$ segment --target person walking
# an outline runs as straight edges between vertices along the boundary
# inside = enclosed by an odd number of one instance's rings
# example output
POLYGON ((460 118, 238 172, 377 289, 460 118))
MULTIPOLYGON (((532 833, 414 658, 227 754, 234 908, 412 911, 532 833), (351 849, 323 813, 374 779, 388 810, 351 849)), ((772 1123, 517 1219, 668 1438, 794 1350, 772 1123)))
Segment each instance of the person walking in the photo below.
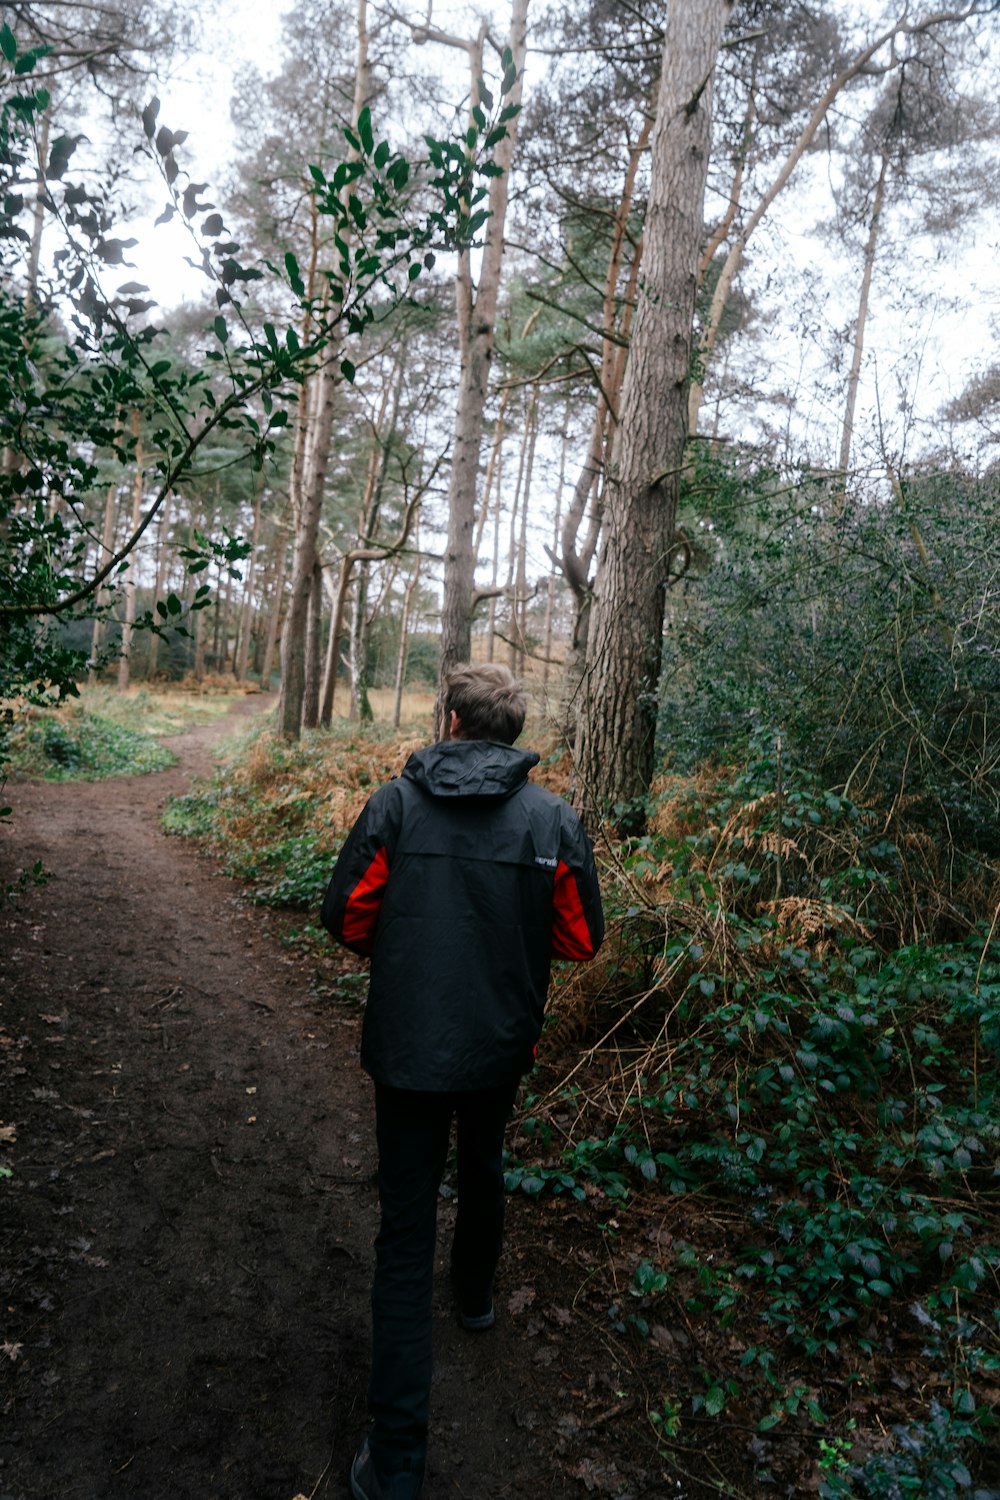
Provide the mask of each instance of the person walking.
POLYGON ((521 1077, 533 1066, 553 958, 585 961, 595 956, 603 937, 603 917, 592 846, 569 804, 527 779, 540 756, 513 746, 523 727, 527 701, 524 690, 503 665, 461 665, 446 678, 444 708, 448 737, 410 756, 401 775, 375 791, 344 843, 323 902, 321 921, 337 940, 372 959, 360 1061, 374 1081, 380 1223, 372 1297, 372 1363, 368 1397, 370 1430, 355 1454, 349 1479, 354 1500, 418 1500, 424 1476, 432 1363, 432 1303, 437 1199, 454 1118, 457 1149, 457 1216, 451 1251, 451 1273, 461 1326, 475 1334, 494 1324, 493 1280, 502 1247, 504 1207, 503 1138, 521 1077))

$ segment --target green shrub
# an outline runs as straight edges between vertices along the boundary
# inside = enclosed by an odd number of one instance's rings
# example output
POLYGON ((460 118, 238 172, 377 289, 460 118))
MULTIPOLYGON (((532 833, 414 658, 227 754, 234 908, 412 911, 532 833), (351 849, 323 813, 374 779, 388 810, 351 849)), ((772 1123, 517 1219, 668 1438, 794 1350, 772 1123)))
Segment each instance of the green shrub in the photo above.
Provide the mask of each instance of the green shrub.
POLYGON ((12 725, 9 737, 10 766, 13 773, 21 778, 51 781, 90 780, 155 772, 174 764, 176 757, 148 734, 112 721, 103 715, 79 711, 60 714, 37 712, 12 725))
POLYGON ((951 1410, 932 1400, 925 1419, 907 1426, 895 1425, 892 1430, 894 1439, 892 1449, 871 1453, 860 1463, 853 1463, 821 1480, 818 1491, 822 1500, 904 1500, 912 1495, 926 1500, 952 1500, 953 1496, 971 1495, 973 1500, 1000 1500, 1000 1489, 977 1487, 963 1457, 963 1448, 976 1434, 967 1412, 951 1410))

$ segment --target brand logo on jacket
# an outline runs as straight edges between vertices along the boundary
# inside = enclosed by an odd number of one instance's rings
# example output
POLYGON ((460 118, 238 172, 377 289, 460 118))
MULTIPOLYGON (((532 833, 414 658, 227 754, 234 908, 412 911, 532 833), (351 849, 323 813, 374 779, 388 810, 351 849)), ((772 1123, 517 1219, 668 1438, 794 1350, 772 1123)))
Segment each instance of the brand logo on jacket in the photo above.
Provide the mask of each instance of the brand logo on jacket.
POLYGON ((551 869, 556 869, 559 861, 555 858, 549 858, 542 856, 535 856, 535 864, 551 869))

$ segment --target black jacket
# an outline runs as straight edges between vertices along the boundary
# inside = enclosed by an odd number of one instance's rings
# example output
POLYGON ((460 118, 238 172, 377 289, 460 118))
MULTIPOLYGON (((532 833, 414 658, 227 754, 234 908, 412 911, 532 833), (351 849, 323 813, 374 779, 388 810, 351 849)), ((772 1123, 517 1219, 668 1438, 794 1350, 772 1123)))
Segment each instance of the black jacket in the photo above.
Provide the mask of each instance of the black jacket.
POLYGON ((361 1061, 377 1082, 393 1087, 431 1091, 469 1090, 493 1086, 530 1069, 541 1026, 552 957, 585 960, 595 955, 603 936, 603 919, 592 848, 575 814, 563 799, 526 780, 539 756, 502 744, 454 739, 411 754, 402 774, 374 793, 345 842, 322 906, 322 922, 341 943, 372 958, 369 994, 364 1020, 361 1061))

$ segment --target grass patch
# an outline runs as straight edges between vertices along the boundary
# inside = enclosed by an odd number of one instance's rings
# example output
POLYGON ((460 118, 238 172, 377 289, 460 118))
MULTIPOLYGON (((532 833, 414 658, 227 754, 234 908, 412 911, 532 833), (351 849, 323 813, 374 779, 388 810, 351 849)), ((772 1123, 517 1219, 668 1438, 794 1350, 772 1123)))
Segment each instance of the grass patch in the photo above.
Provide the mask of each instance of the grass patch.
POLYGON ((158 739, 178 735, 193 727, 216 720, 227 712, 235 694, 209 696, 180 692, 163 693, 140 689, 121 694, 108 687, 82 688, 79 699, 49 709, 28 708, 6 728, 5 771, 15 779, 57 782, 99 779, 156 772, 172 765, 176 758, 158 739))
POLYGON ((105 779, 110 777, 145 774, 161 770, 175 763, 173 754, 148 735, 82 709, 68 710, 34 712, 13 727, 9 739, 11 772, 17 779, 56 782, 105 779))
POLYGON ((79 703, 85 711, 124 727, 133 729, 154 737, 171 737, 201 725, 213 722, 226 715, 234 701, 241 699, 245 694, 230 687, 222 691, 204 692, 182 689, 161 690, 142 687, 121 694, 112 687, 81 687, 79 703))

